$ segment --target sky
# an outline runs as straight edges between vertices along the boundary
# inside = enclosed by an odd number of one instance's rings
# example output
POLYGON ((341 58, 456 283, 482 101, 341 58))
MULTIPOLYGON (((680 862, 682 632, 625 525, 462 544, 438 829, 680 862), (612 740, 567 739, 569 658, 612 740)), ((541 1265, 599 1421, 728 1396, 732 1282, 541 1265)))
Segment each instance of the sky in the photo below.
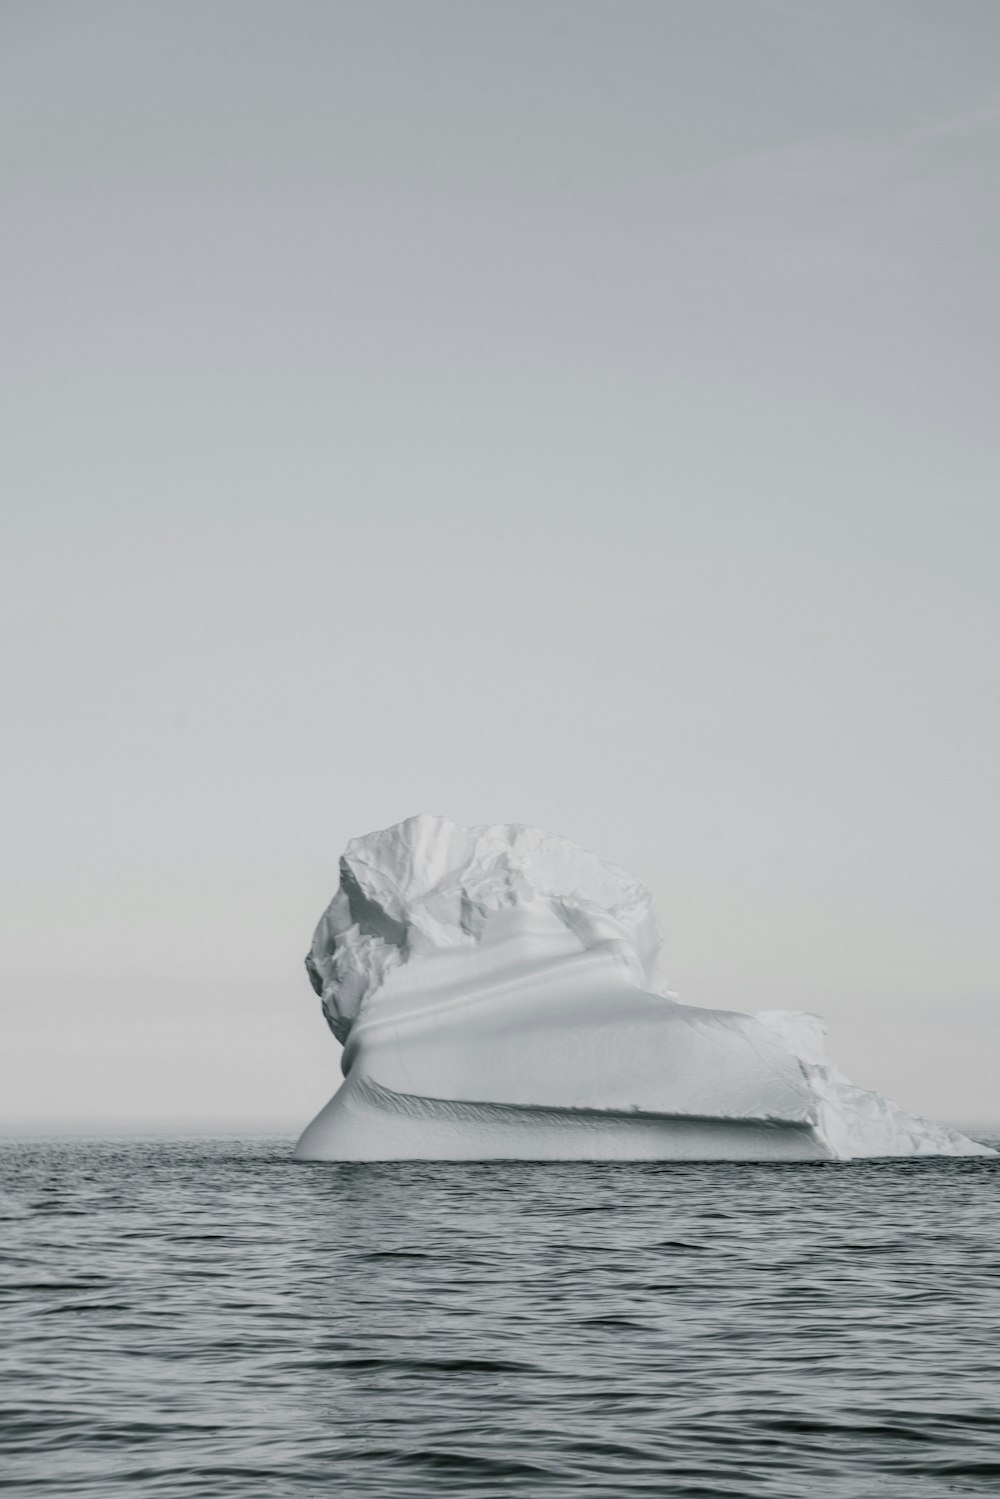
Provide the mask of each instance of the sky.
POLYGON ((340 1062, 301 963, 349 838, 418 812, 542 825, 622 865, 655 891, 670 984, 693 1004, 815 1010, 829 1020, 831 1052, 856 1081, 949 1122, 1000 1123, 998 392, 1000 388, 1000 10, 993 0, 113 0, 7 0, 0 14, 0 314, 3 738, 0 1122, 16 1128, 302 1127, 336 1087, 340 1062))

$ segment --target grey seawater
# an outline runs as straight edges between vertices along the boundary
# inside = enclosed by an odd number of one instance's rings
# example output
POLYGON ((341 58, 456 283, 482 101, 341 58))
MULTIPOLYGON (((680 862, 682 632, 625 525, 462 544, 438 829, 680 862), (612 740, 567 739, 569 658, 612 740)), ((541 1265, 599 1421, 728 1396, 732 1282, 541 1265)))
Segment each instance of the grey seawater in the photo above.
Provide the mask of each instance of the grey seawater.
POLYGON ((839 1164, 292 1164, 289 1140, 8 1141, 0 1147, 3 1266, 1 1487, 28 1496, 179 1496, 532 1496, 782 1499, 912 1499, 1000 1492, 1000 1160, 985 1158, 839 1164))

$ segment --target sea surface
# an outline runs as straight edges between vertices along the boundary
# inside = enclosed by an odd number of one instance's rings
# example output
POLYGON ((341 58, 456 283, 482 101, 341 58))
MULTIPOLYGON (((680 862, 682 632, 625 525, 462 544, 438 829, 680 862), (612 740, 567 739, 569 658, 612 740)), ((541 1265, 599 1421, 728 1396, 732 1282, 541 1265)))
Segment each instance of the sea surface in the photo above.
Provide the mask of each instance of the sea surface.
POLYGON ((3 1286, 0 1323, 0 1489, 41 1499, 351 1496, 537 1496, 780 1499, 927 1499, 1000 1493, 1000 1158, 794 1164, 293 1164, 290 1138, 132 1140, 8 1141, 0 1145, 3 1286))

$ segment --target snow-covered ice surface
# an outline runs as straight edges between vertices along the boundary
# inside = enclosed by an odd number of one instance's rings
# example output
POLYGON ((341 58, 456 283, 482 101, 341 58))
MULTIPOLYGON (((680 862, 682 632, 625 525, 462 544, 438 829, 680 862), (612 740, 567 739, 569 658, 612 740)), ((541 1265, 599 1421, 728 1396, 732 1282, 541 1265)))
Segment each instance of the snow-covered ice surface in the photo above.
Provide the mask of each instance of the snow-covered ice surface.
POLYGON ((560 837, 517 824, 466 828, 426 814, 351 841, 341 861, 341 885, 320 921, 306 963, 330 1027, 343 1043, 344 1084, 303 1134, 295 1152, 301 1159, 849 1159, 867 1156, 991 1154, 988 1148, 955 1131, 907 1114, 879 1095, 856 1088, 825 1058, 822 1022, 815 1016, 773 1010, 756 1015, 685 1005, 664 989, 658 966, 659 936, 649 893, 638 880, 560 837))

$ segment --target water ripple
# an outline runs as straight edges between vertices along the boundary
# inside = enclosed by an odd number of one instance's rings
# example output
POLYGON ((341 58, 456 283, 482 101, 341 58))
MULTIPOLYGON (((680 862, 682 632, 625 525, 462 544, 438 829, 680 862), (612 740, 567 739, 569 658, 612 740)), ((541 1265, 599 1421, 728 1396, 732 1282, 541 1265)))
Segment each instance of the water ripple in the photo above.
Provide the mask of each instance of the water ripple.
POLYGON ((0 1487, 42 1499, 255 1499, 550 1496, 554 1499, 940 1499, 1000 1492, 1000 1162, 989 1158, 843 1164, 543 1163, 292 1165, 286 1141, 7 1142, 0 1150, 0 1365, 4 1459, 0 1487))

